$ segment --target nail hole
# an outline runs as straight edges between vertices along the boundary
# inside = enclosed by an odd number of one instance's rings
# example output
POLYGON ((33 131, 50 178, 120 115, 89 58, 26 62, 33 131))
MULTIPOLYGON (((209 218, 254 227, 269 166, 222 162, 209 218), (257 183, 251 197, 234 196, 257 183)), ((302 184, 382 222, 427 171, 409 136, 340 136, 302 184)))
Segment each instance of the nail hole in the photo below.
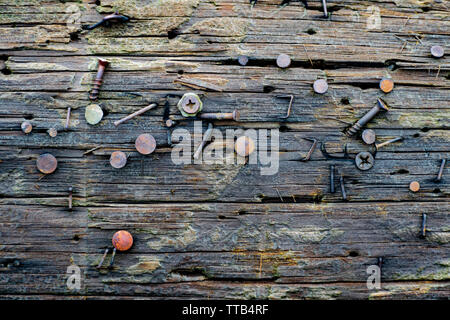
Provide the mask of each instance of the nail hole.
POLYGON ((288 127, 284 125, 282 125, 279 127, 279 131, 282 132, 287 132, 288 131, 288 127))
POLYGON ((313 198, 314 203, 318 204, 322 202, 323 196, 322 194, 316 194, 318 195, 314 195, 313 198))
POLYGON ((184 71, 183 70, 179 70, 178 73, 179 75, 183 75, 184 73, 184 71))
POLYGON ((26 114, 28 115, 24 115, 24 119, 28 120, 32 120, 34 118, 32 114, 26 114))
POLYGON ((179 34, 179 30, 175 28, 176 29, 169 30, 168 33, 168 39, 172 39, 176 38, 179 34))
POLYGON ((390 71, 396 71, 394 70, 398 69, 398 67, 396 61, 392 60, 387 60, 386 59, 385 64, 390 71))
POLYGON ((351 251, 347 254, 351 257, 355 257, 359 256, 359 253, 356 251, 351 251))
POLYGON ((257 197, 258 199, 263 200, 265 199, 265 195, 263 194, 258 194, 257 197))
POLYGON ((5 68, 1 70, 1 73, 4 75, 10 75, 12 73, 10 69, 6 67, 5 68))
POLYGON ((219 215, 218 218, 219 219, 221 220, 226 219, 226 216, 223 215, 219 215))
POLYGON ((420 130, 423 132, 428 132, 430 129, 431 128, 425 127, 420 130))
POLYGON ((76 41, 80 40, 79 36, 77 32, 72 32, 74 33, 70 33, 70 37, 71 41, 76 41))
POLYGON ((344 97, 341 99, 341 103, 345 105, 349 105, 350 103, 350 101, 348 97, 344 97))
POLYGON ((441 193, 441 190, 439 188, 435 188, 433 191, 434 195, 435 194, 441 193))
POLYGON ((428 12, 432 9, 429 7, 423 7, 420 9, 424 12, 428 12))
POLYGON ((242 209, 241 208, 238 212, 238 215, 245 215, 249 214, 246 210, 242 209))
POLYGON ((95 3, 96 6, 100 6, 101 5, 101 1, 100 0, 96 0, 95 3))
POLYGON ((390 173, 390 175, 403 174, 409 174, 409 171, 405 169, 399 169, 398 171, 390 173))
POLYGON ((450 80, 450 73, 449 73, 444 77, 448 80, 450 80))
POLYGON ((263 92, 266 93, 270 93, 274 91, 275 89, 275 87, 267 85, 263 87, 263 92))
POLYGON ((108 116, 110 112, 109 111, 108 109, 104 108, 102 108, 103 113, 103 117, 104 117, 108 116))
POLYGON ((415 138, 417 138, 421 136, 419 135, 421 134, 417 133, 412 136, 415 138))
POLYGON ((310 35, 312 35, 316 34, 316 31, 313 29, 311 28, 307 30, 306 33, 310 35))
POLYGON ((80 239, 79 235, 74 235, 73 240, 75 241, 79 241, 80 239))

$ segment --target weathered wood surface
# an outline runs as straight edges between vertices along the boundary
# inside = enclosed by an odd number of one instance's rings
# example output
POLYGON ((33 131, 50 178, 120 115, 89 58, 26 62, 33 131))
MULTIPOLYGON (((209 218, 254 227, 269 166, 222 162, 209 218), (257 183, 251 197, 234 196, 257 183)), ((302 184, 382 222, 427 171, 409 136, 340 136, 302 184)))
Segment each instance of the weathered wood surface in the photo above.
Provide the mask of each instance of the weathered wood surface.
MULTIPOLYGON (((186 0, 146 1, 128 0, 74 1, 0 0, 0 296, 5 299, 65 298, 69 299, 138 298, 400 299, 448 299, 450 292, 449 168, 440 183, 434 182, 442 158, 449 158, 449 85, 450 65, 447 58, 433 59, 428 50, 433 45, 441 45, 449 53, 449 1, 398 0, 394 1, 328 1, 331 19, 323 20, 320 1, 311 2, 307 11, 299 1, 279 10, 279 0, 262 0, 251 10, 247 0, 186 0), (113 122, 155 101, 163 106, 167 95, 193 91, 175 80, 182 78, 206 81, 220 88, 223 92, 201 91, 205 112, 241 111, 241 122, 216 121, 214 126, 222 131, 234 128, 280 128, 280 170, 275 176, 261 176, 257 164, 173 165, 166 129, 162 124, 163 107, 159 107, 115 128, 113 122), (406 139, 378 150, 375 167, 365 173, 356 169, 352 161, 328 160, 317 149, 309 162, 297 161, 306 155, 311 143, 301 138, 315 137, 326 144, 329 151, 339 153, 346 142, 352 155, 367 148, 356 139, 349 139, 341 132, 373 106, 377 97, 382 97, 392 108, 367 125, 376 131, 380 142, 399 135, 406 139), (112 64, 107 70, 99 101, 106 113, 100 125, 89 126, 83 117, 96 67, 96 57, 106 57, 112 64), (127 228, 136 239, 132 250, 117 255, 114 269, 97 271, 96 266, 114 231, 127 228), (91 24, 115 10, 132 17, 130 23, 81 32, 80 24, 91 24), (149 158, 136 154, 133 142, 143 131, 154 135, 159 147, 149 158), (332 163, 345 175, 348 201, 344 202, 339 192, 329 193, 329 167, 332 163), (60 161, 56 173, 43 177, 34 167, 37 156, 48 150, 60 161), (368 290, 366 267, 377 263, 377 257, 383 257, 382 290, 368 290), (66 288, 67 267, 74 263, 82 269, 82 289, 76 292, 66 288), (119 171, 110 167, 108 159, 114 149, 130 153, 128 165, 119 171), (378 30, 366 29, 372 5, 379 7, 382 21, 378 30), (391 75, 395 82, 394 91, 385 95, 377 88, 380 78, 391 75), (290 68, 282 70, 274 65, 278 53, 288 53, 294 61, 290 68), (330 89, 323 95, 314 94, 311 83, 326 76, 330 89), (283 120, 289 101, 274 97, 280 94, 292 94, 296 97, 290 118, 283 120), (428 215, 427 238, 419 238, 422 212, 428 215), (74 187, 74 211, 67 210, 67 187, 74 187), (33 125, 33 133, 24 136, 19 125, 27 118, 33 125), (421 191, 413 195, 407 188, 412 179, 421 182, 421 191), (72 108, 70 131, 63 131, 67 106, 72 108), (251 58, 248 67, 238 66, 237 57, 243 53, 251 58), (52 126, 59 130, 57 138, 50 138, 46 132, 52 126), (82 153, 97 146, 102 146, 87 156, 82 153)), ((169 97, 171 118, 181 120, 176 97, 169 97)), ((181 121, 178 127, 193 129, 192 121, 181 121)))

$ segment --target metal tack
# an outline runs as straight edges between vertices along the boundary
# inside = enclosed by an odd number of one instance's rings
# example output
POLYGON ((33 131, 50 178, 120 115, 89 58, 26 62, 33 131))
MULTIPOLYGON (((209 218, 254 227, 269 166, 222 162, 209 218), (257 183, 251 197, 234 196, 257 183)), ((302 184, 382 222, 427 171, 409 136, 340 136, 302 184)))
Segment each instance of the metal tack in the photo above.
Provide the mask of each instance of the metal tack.
POLYGON ((111 166, 117 169, 123 168, 126 165, 127 161, 127 156, 124 152, 120 151, 116 151, 111 154, 110 161, 111 166))
POLYGON ((127 116, 121 119, 114 122, 114 125, 117 126, 124 122, 129 120, 143 113, 156 107, 158 105, 155 103, 153 103, 149 105, 127 116))
POLYGON ((29 134, 32 130, 32 126, 30 122, 26 121, 23 121, 21 125, 21 129, 25 134, 29 134))
POLYGON ((57 160, 52 154, 46 153, 41 155, 37 158, 36 164, 39 171, 44 174, 50 174, 54 172, 56 170, 57 166, 57 160))
POLYGON ((314 91, 319 94, 323 94, 327 92, 328 88, 328 85, 326 80, 324 79, 319 79, 314 82, 313 87, 314 91))
POLYGON ((135 146, 137 151, 143 155, 147 155, 153 153, 156 148, 156 141, 154 137, 152 135, 148 134, 142 134, 140 135, 139 135, 135 142, 135 146))
POLYGON ((286 54, 280 54, 277 58, 276 62, 278 66, 278 67, 282 68, 286 68, 290 66, 291 62, 291 61, 290 57, 286 54))

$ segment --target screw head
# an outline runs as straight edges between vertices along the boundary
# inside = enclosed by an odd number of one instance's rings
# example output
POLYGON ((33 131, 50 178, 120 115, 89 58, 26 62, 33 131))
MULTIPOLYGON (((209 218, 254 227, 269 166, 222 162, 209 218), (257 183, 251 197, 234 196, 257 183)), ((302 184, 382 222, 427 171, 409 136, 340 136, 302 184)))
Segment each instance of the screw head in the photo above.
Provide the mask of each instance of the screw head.
POLYGON ((430 51, 433 57, 438 58, 440 58, 444 56, 444 51, 443 47, 436 45, 431 47, 430 51))
POLYGON ((126 251, 130 249, 132 247, 133 243, 133 238, 131 234, 127 231, 123 230, 120 230, 115 233, 112 238, 112 243, 114 247, 115 248, 120 251, 126 251))
POLYGON ((394 83, 392 79, 388 78, 382 78, 379 84, 380 88, 384 93, 388 93, 392 91, 394 86, 394 83))
POLYGON ((153 153, 156 147, 156 141, 154 137, 152 135, 148 134, 142 134, 140 135, 139 135, 135 142, 135 146, 138 152, 144 155, 147 155, 153 153))
POLYGON ((375 142, 376 138, 376 134, 374 130, 370 129, 365 129, 362 133, 362 137, 363 141, 367 144, 372 144, 375 142))
POLYGON ((413 192, 418 192, 420 190, 420 186, 419 182, 415 181, 412 181, 409 186, 409 189, 413 192))
POLYGON ((25 134, 29 134, 32 130, 32 126, 30 122, 26 121, 23 121, 21 125, 21 129, 25 134))
POLYGON ((253 140, 249 137, 245 136, 241 136, 236 140, 235 145, 235 150, 237 154, 243 157, 249 156, 250 154, 254 152, 255 148, 255 144, 253 140))
POLYGON ((102 120, 103 114, 103 112, 99 105, 95 104, 92 104, 87 106, 85 112, 85 116, 86 120, 89 124, 94 125, 98 123, 102 120))
POLYGON ((126 165, 127 161, 127 157, 125 153, 121 151, 116 151, 111 154, 110 161, 111 166, 117 169, 123 168, 126 165))
POLYGON ((50 135, 49 136, 53 138, 57 136, 58 132, 57 133, 57 129, 53 128, 51 128, 46 132, 50 135))
POLYGON ((50 174, 54 172, 56 170, 57 166, 57 159, 52 155, 48 153, 47 153, 40 155, 37 159, 36 164, 39 171, 44 174, 50 174))
POLYGON ((246 56, 241 55, 241 56, 238 57, 238 61, 240 65, 245 66, 246 66, 249 60, 250 59, 246 56))
POLYGON ((365 152, 365 151, 357 154, 355 158, 355 164, 358 169, 364 171, 371 169, 373 166, 375 161, 372 154, 369 152, 365 152))
POLYGON ((290 57, 286 54, 280 54, 277 58, 276 62, 278 66, 278 67, 282 68, 286 68, 290 66, 291 62, 291 61, 290 57))
POLYGON ((203 104, 198 95, 194 93, 185 93, 178 103, 178 108, 182 114, 183 116, 188 117, 196 116, 202 109, 203 104))
POLYGON ((323 94, 327 92, 328 88, 328 85, 326 80, 324 79, 319 79, 314 82, 313 87, 314 91, 319 94, 323 94))

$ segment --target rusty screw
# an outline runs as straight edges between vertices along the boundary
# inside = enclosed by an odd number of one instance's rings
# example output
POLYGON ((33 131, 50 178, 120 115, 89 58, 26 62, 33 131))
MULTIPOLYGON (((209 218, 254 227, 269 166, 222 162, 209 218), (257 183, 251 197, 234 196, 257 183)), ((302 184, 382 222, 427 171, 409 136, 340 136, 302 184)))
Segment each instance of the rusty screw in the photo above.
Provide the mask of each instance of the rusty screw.
POLYGON ((371 120, 378 114, 381 110, 388 111, 389 109, 386 104, 382 99, 378 98, 377 103, 378 104, 374 107, 359 120, 350 128, 346 131, 347 136, 352 136, 355 134, 371 120))
POLYGON ((124 152, 120 151, 116 151, 111 154, 110 161, 111 166, 117 169, 123 168, 126 165, 127 161, 127 156, 124 152))
POLYGON ((240 119, 240 114, 238 110, 234 110, 233 112, 229 113, 201 113, 198 118, 205 119, 224 120, 230 120, 239 121, 240 119))
POLYGON ((314 91, 319 94, 323 94, 327 92, 328 88, 328 85, 326 80, 324 79, 319 79, 314 82, 313 87, 314 91))
POLYGON ((375 161, 371 153, 369 152, 363 151, 365 152, 361 152, 356 155, 355 160, 356 167, 360 170, 365 171, 371 169, 373 166, 375 161))
POLYGON ((69 197, 68 202, 69 210, 72 210, 72 206, 73 192, 73 188, 71 187, 70 186, 68 190, 69 192, 69 197))
POLYGON ((148 106, 141 109, 121 119, 114 122, 114 125, 117 126, 122 123, 139 115, 147 111, 156 107, 157 105, 158 104, 154 103, 148 106))
POLYGON ((36 163, 39 171, 44 174, 50 174, 54 172, 56 170, 57 166, 57 159, 52 155, 48 153, 47 153, 40 155, 37 159, 36 163))
POLYGON ((392 79, 388 78, 382 78, 379 84, 380 88, 384 93, 388 93, 392 91, 394 87, 394 82, 392 79))
POLYGON ((362 139, 364 142, 365 143, 369 145, 374 143, 376 139, 376 134, 374 130, 371 129, 367 129, 363 131, 361 137, 362 135, 362 139))
POLYGON ((420 190, 420 186, 419 182, 415 181, 412 181, 409 186, 409 189, 413 192, 418 192, 420 190))
POLYGON ((29 134, 32 130, 32 126, 30 122, 26 121, 23 121, 21 125, 21 129, 25 134, 29 134))
POLYGON ((142 134, 140 135, 139 135, 135 142, 135 146, 138 152, 144 155, 147 155, 153 153, 156 148, 156 141, 154 137, 152 135, 148 134, 142 134))
POLYGON ((90 100, 97 100, 99 93, 99 91, 103 81, 104 71, 109 64, 108 60, 98 59, 98 69, 96 77, 93 83, 93 87, 89 96, 90 100))
POLYGON ((182 96, 177 105, 181 113, 184 117, 191 117, 195 116, 202 110, 203 104, 198 95, 194 93, 187 93, 182 96))
POLYGON ((291 60, 289 56, 285 54, 280 54, 277 58, 276 62, 278 66, 278 67, 282 68, 286 68, 290 66, 291 62, 291 60))
POLYGON ((444 56, 444 51, 443 47, 436 45, 431 47, 430 51, 433 57, 438 58, 440 58, 444 56))

